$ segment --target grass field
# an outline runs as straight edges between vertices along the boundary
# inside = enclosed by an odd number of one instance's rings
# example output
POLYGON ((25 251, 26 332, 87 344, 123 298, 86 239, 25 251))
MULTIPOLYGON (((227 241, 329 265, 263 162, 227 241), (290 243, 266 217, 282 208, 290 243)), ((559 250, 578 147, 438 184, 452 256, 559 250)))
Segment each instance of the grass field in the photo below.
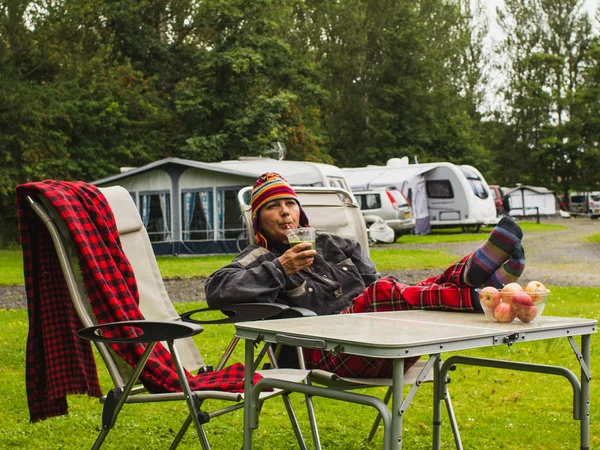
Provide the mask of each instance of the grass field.
MULTIPOLYGON (((572 389, 563 377, 466 366, 460 366, 451 376, 450 390, 465 449, 558 450, 579 448, 579 422, 572 420, 572 389)), ((28 327, 26 310, 0 310, 0 395, 4 400, 0 405, 3 425, 0 429, 0 448, 55 449, 90 448, 100 428, 102 408, 97 400, 83 395, 69 395, 69 414, 33 424, 29 422, 25 388, 25 349, 28 327)), ((150 449, 167 448, 186 415, 184 404, 126 405, 103 449, 150 449)), ((315 398, 323 449, 379 450, 383 443, 381 430, 372 443, 364 442, 375 414, 371 408, 315 398)), ((562 365, 579 375, 580 369, 574 353, 566 339, 522 343, 459 353, 463 355, 562 365)), ((551 292, 544 315, 600 319, 600 289, 550 286, 551 292)), ((260 417, 260 428, 254 433, 255 449, 274 450, 297 448, 282 401, 277 398, 265 405, 260 417)), ((403 419, 404 435, 403 449, 431 449, 431 384, 423 384, 403 419)), ((445 266, 444 252, 393 250, 373 250, 373 257, 381 271, 387 263, 391 269, 445 266), (399 267, 391 261, 408 260, 407 267, 399 267)), ((214 450, 228 450, 241 448, 243 413, 239 411, 226 416, 212 419, 205 427, 214 450)), ((232 255, 213 257, 189 258, 159 258, 162 272, 179 276, 201 276, 230 261, 232 255)), ((205 331, 194 339, 208 363, 215 363, 234 332, 234 325, 206 326, 205 331)), ((600 446, 600 394, 593 380, 591 386, 591 449, 600 446)), ((18 252, 0 252, 1 275, 0 282, 5 284, 13 269, 21 270, 18 252)), ((307 440, 310 436, 303 396, 294 393, 292 399, 307 440)), ((447 419, 443 414, 442 449, 452 449, 454 445, 447 419)), ((600 342, 596 334, 592 338, 592 373, 600 364, 600 342)), ((190 429, 179 449, 196 449, 201 447, 190 429)), ((99 366, 100 379, 105 392, 109 389, 110 381, 105 370, 99 366)), ((186 303, 175 305, 180 312, 205 305, 186 303)), ((234 353, 233 361, 243 360, 241 347, 234 353)), ((367 392, 383 397, 384 389, 375 388, 367 392)), ((482 240, 482 234, 476 234, 473 240, 482 240)))
MULTIPOLYGON (((569 383, 560 377, 463 366, 451 374, 450 390, 465 449, 529 449, 560 450, 578 447, 579 424, 571 419, 572 395, 569 383)), ((33 424, 29 423, 25 392, 25 346, 27 330, 27 315, 23 309, 0 312, 1 341, 0 352, 0 394, 5 399, 0 405, 0 414, 5 425, 0 428, 0 448, 56 449, 89 448, 100 428, 101 406, 97 400, 81 395, 69 396, 70 414, 33 424)), ((145 406, 127 404, 104 449, 144 449, 167 448, 186 412, 181 404, 145 406)), ((381 449, 382 433, 378 433, 373 443, 364 442, 374 415, 370 408, 316 398, 316 406, 324 449, 381 449)), ((533 342, 460 353, 468 356, 500 357, 512 360, 564 365, 579 375, 577 361, 567 339, 533 342)), ((552 291, 544 314, 574 317, 600 318, 600 289, 551 287, 552 291)), ((404 449, 431 449, 431 385, 425 383, 418 392, 404 418, 404 449)), ((261 415, 260 427, 255 433, 255 448, 276 450, 296 448, 282 402, 277 399, 266 404, 261 415)), ((206 427, 214 450, 240 448, 243 414, 239 411, 230 415, 213 419, 206 427)), ((225 347, 234 329, 232 325, 208 327, 195 339, 203 355, 211 362, 216 362, 216 357, 225 347)), ((592 381, 591 449, 600 445, 600 395, 596 386, 592 381)), ((294 394, 292 399, 307 438, 309 431, 302 395, 294 394)), ((447 420, 443 415, 443 449, 453 448, 453 442, 447 420)), ((595 335, 592 340, 592 369, 600 365, 600 349, 598 339, 595 335)), ((200 448, 193 432, 188 432, 181 449, 200 448)), ((100 367, 101 384, 107 389, 110 384, 106 372, 100 367)), ((176 304, 179 310, 202 306, 202 304, 176 304)), ((239 362, 243 357, 240 350, 233 355, 239 362)), ((385 394, 382 389, 372 389, 370 393, 385 394)))
MULTIPOLYGON (((401 270, 413 267, 429 268, 444 267, 455 260, 455 256, 450 256, 440 251, 432 251, 389 249, 379 247, 372 250, 372 257, 380 271, 391 270, 401 270), (402 258, 397 257, 402 254, 402 258)), ((231 254, 211 255, 192 257, 159 256, 157 260, 162 274, 164 278, 206 276, 231 261, 235 255, 231 254)), ((484 228, 480 233, 463 233, 458 229, 437 230, 434 234, 423 236, 402 236, 396 244, 415 244, 480 241, 486 237, 489 230, 484 228)), ((18 248, 8 250, 0 250, 0 285, 6 285, 23 284, 23 265, 21 252, 18 248)), ((567 229, 559 225, 543 224, 524 222, 520 224, 525 231, 541 231, 551 229, 567 229)))

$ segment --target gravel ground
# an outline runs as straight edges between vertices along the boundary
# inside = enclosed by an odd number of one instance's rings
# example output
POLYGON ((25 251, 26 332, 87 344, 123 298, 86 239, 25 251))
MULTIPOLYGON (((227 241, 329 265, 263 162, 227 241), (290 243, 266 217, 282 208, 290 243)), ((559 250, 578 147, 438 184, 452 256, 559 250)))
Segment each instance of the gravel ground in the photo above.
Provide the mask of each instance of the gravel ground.
MULTIPOLYGON (((534 232, 525 234, 523 241, 527 261, 525 270, 520 280, 523 284, 531 280, 540 280, 547 285, 600 287, 600 243, 590 243, 585 240, 586 236, 600 232, 600 221, 586 218, 571 219, 543 218, 542 223, 560 224, 568 227, 568 231, 534 232)), ((173 301, 194 301, 204 298, 203 288, 204 280, 198 277, 197 279, 170 279, 165 281, 166 288, 173 301)), ((25 308, 26 302, 24 287, 16 284, 16 286, 0 286, 0 308, 10 309, 25 308)), ((430 244, 415 246, 403 245, 402 248, 443 249, 459 258, 477 248, 478 242, 430 244)), ((415 283, 423 279, 437 274, 439 270, 411 270, 405 271, 384 272, 383 276, 393 276, 407 283, 415 283)), ((488 236, 482 233, 482 242, 488 236)))

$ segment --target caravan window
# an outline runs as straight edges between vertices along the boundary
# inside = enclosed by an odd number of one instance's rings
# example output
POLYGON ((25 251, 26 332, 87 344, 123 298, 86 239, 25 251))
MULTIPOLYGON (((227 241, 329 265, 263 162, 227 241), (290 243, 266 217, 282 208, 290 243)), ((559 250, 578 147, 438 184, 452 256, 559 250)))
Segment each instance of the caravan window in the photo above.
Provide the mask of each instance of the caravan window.
POLYGON ((148 192, 139 194, 139 199, 140 203, 139 208, 142 221, 149 235, 150 241, 155 242, 171 241, 171 210, 170 193, 166 191, 163 192, 148 192))
POLYGON ((213 217, 213 194, 211 189, 209 190, 196 190, 184 191, 182 194, 181 206, 182 240, 186 241, 209 240, 214 240, 213 217))
POLYGON ((347 185, 346 180, 342 177, 335 177, 329 176, 328 179, 329 185, 330 187, 339 188, 349 191, 351 191, 350 190, 347 185))
POLYGON ((381 202, 379 193, 370 193, 368 194, 355 194, 355 197, 360 208, 362 210, 381 209, 381 202))
POLYGON ((432 198, 441 199, 454 198, 453 188, 449 180, 426 180, 426 185, 427 197, 432 198))
POLYGON ((467 179, 468 182, 476 196, 482 199, 486 199, 489 197, 489 193, 485 186, 484 187, 483 181, 479 175, 470 169, 465 167, 461 167, 461 169, 467 179))
POLYGON ((217 194, 217 239, 221 240, 226 239, 236 239, 240 233, 244 230, 241 215, 237 200, 237 194, 241 187, 237 187, 233 188, 228 188, 218 189, 217 194))

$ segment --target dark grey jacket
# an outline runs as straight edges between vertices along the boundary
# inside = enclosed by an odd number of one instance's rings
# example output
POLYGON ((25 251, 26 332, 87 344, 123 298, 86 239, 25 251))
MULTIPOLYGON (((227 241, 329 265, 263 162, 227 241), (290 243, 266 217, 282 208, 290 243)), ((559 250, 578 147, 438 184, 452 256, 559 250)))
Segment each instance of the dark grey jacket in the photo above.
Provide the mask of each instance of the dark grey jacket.
POLYGON ((325 315, 338 313, 350 305, 353 298, 359 294, 370 284, 379 278, 375 265, 362 250, 356 241, 327 234, 319 234, 316 241, 317 254, 309 272, 304 269, 288 277, 277 259, 290 245, 270 245, 270 250, 254 245, 248 246, 230 263, 209 276, 205 285, 206 296, 209 306, 219 308, 232 303, 273 302, 310 309, 320 315, 325 315))

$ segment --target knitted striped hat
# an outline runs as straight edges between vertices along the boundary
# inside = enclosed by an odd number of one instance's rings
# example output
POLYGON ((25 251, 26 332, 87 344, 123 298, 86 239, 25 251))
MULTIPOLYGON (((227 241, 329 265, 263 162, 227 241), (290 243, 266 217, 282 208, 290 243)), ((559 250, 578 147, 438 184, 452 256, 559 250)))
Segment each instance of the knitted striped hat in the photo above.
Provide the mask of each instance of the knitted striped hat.
POLYGON ((258 178, 251 192, 251 205, 253 225, 255 233, 256 244, 263 247, 267 248, 267 243, 266 239, 261 233, 259 221, 259 212, 262 207, 270 201, 284 199, 292 199, 296 201, 300 208, 300 226, 305 227, 309 227, 309 221, 302 207, 295 191, 281 175, 273 172, 267 172, 258 178))

